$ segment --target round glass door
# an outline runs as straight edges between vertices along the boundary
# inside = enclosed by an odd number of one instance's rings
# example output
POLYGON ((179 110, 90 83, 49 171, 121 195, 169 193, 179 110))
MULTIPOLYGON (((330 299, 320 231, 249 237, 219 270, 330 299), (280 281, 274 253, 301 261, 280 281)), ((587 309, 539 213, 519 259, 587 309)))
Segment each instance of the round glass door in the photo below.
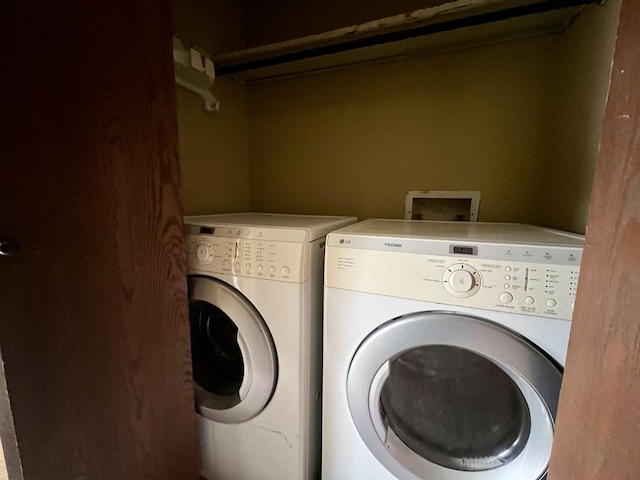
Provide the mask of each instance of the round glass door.
POLYGON ((404 316, 384 324, 363 341, 353 358, 348 374, 347 391, 352 418, 364 442, 382 464, 400 479, 433 478, 488 480, 514 479, 537 480, 545 477, 553 439, 553 428, 562 375, 559 369, 543 354, 521 337, 488 321, 472 317, 447 313, 430 312, 404 316))
POLYGON ((201 300, 191 301, 189 306, 191 330, 191 342, 194 382, 208 392, 227 399, 226 405, 220 405, 221 408, 229 408, 241 402, 240 391, 244 377, 244 364, 242 352, 238 340, 238 328, 231 318, 222 310, 216 306, 201 300))
POLYGON ((197 412, 210 419, 223 423, 239 423, 249 420, 262 411, 272 396, 277 380, 277 361, 274 344, 266 324, 258 312, 241 293, 225 283, 209 277, 192 276, 188 278, 193 375, 197 412))
POLYGON ((415 348, 399 355, 390 362, 388 376, 382 388, 380 399, 382 414, 399 439, 415 452, 424 458, 447 468, 466 471, 477 471, 488 470, 508 463, 521 453, 530 433, 531 419, 525 398, 517 386, 501 368, 485 358, 473 352, 456 347, 437 345, 415 348))

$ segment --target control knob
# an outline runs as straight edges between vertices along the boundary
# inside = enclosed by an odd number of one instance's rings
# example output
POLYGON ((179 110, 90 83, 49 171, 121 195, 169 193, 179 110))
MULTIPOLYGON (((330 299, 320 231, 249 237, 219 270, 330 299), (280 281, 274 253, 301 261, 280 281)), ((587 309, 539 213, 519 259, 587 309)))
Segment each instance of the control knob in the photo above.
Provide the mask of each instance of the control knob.
POLYGON ((196 250, 196 254, 199 264, 210 264, 213 258, 211 254, 209 245, 205 244, 199 244, 196 250))
POLYGON ((443 276, 443 284, 448 293, 457 297, 469 297, 477 293, 481 285, 481 280, 479 272, 474 268, 467 264, 455 264, 447 268, 443 276))

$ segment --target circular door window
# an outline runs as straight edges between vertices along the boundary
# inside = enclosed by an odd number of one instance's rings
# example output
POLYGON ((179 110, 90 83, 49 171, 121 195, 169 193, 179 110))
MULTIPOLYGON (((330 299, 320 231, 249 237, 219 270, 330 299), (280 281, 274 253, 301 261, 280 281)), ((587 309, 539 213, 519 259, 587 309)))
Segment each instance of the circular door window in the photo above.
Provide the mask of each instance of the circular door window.
POLYGON ((359 347, 349 369, 347 391, 352 417, 360 435, 379 461, 400 479, 433 478, 488 480, 514 479, 538 480, 546 474, 553 437, 553 427, 562 374, 557 367, 532 345, 512 332, 484 320, 468 316, 433 312, 408 315, 389 322, 371 334, 359 347))
POLYGON ((244 376, 244 363, 241 349, 238 342, 238 328, 231 318, 222 310, 216 306, 201 300, 190 301, 191 343, 194 381, 207 392, 227 399, 227 406, 231 407, 240 403, 240 389, 244 376))
POLYGON ((530 433, 531 419, 526 401, 520 389, 502 369, 487 359, 471 351, 451 346, 436 345, 415 348, 399 355, 390 362, 388 376, 382 388, 380 399, 382 414, 389 426, 403 443, 422 457, 444 467, 466 471, 479 471, 492 469, 508 463, 521 453, 530 433))
POLYGON ((207 277, 189 276, 189 307, 191 330, 192 359, 196 406, 198 412, 209 419, 224 423, 239 423, 249 420, 262 411, 272 396, 277 380, 277 360, 273 341, 265 322, 248 300, 235 289, 220 281, 207 277))

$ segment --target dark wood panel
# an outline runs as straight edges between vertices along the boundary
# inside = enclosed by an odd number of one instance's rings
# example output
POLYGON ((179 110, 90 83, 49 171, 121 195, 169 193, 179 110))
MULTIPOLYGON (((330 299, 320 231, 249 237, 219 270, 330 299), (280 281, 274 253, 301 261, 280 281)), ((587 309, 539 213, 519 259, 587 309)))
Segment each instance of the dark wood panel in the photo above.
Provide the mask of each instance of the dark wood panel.
POLYGON ((640 436, 640 220, 640 57, 637 52, 640 41, 640 1, 623 0, 610 90, 591 203, 584 256, 558 416, 557 431, 550 469, 550 479, 582 480, 597 479, 628 480, 640 478, 640 458, 637 453, 637 443, 640 436))
POLYGON ((25 480, 174 479, 198 478, 197 448, 190 376, 189 338, 182 231, 169 3, 146 0, 39 1, 3 0, 0 4, 0 153, 0 238, 15 237, 23 247, 17 257, 0 257, 1 348, 25 480))

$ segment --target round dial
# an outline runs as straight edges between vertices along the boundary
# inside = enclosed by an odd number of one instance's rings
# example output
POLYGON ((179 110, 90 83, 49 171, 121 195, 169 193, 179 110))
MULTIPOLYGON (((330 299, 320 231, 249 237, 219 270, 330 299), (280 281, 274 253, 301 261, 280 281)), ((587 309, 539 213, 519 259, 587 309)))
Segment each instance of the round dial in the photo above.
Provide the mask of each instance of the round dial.
POLYGON ((198 246, 196 252, 197 260, 198 258, 199 263, 204 264, 210 264, 213 258, 210 251, 210 245, 204 243, 199 245, 198 246))
POLYGON ((447 268, 443 276, 443 284, 448 293, 457 297, 468 297, 474 295, 479 289, 481 285, 481 278, 479 272, 474 268, 466 264, 454 264, 447 268))
POLYGON ((449 277, 449 283, 451 288, 457 292, 462 293, 468 292, 473 289, 475 285, 475 281, 473 275, 469 271, 463 270, 455 270, 449 277))

